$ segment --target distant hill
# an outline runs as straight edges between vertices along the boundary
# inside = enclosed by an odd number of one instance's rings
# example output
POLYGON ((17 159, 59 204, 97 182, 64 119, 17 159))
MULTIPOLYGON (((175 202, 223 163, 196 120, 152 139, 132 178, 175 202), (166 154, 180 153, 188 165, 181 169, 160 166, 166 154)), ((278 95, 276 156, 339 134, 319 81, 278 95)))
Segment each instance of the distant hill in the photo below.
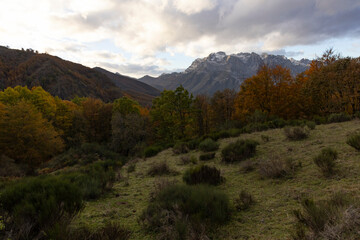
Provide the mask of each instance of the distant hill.
POLYGON ((53 95, 65 99, 71 99, 76 96, 83 97, 92 97, 101 99, 106 102, 108 102, 123 96, 129 96, 146 105, 151 104, 151 100, 156 94, 153 88, 128 77, 122 77, 122 81, 116 81, 108 76, 110 72, 105 73, 94 69, 53 56, 46 54, 40 54, 31 50, 15 50, 0 46, 0 90, 4 89, 8 87, 14 87, 18 85, 25 86, 31 88, 35 86, 40 86, 53 95), (124 87, 127 83, 131 86, 124 87), (144 93, 142 90, 149 88, 144 93), (142 87, 136 88, 137 84, 142 87))
POLYGON ((112 80, 115 85, 124 91, 132 97, 135 98, 141 103, 151 102, 153 98, 160 95, 160 91, 157 89, 149 85, 139 81, 134 78, 122 75, 118 73, 113 73, 99 67, 98 67, 93 68, 93 69, 107 76, 108 78, 112 80))
POLYGON ((195 94, 212 94, 218 90, 222 90, 228 88, 238 90, 240 85, 245 79, 255 75, 260 67, 265 64, 271 67, 278 65, 289 68, 291 72, 294 76, 308 69, 310 62, 308 59, 303 59, 299 61, 293 59, 289 59, 284 56, 263 54, 261 55, 254 53, 242 53, 227 55, 223 52, 217 52, 209 55, 208 57, 196 59, 184 72, 176 73, 164 74, 156 78, 148 76, 144 76, 138 80, 141 81, 159 89, 174 89, 181 84, 186 89, 195 94))

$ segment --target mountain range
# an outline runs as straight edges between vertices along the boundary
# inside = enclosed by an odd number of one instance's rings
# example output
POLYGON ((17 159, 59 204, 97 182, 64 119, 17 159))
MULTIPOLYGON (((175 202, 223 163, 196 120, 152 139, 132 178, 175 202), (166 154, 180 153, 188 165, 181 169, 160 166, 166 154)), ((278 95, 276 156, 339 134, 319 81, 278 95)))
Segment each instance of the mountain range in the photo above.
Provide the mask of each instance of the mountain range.
POLYGON ((91 68, 75 63, 47 54, 40 54, 31 50, 15 50, 0 46, 0 90, 10 87, 14 87, 18 85, 30 87, 40 86, 54 96, 57 96, 63 99, 71 99, 77 96, 99 98, 106 102, 112 101, 123 96, 128 96, 136 100, 143 105, 150 105, 154 97, 160 95, 160 91, 146 84, 129 77, 118 74, 112 73, 101 68, 91 68))
POLYGON ((289 68, 293 76, 294 76, 308 69, 311 61, 307 59, 302 59, 299 61, 284 56, 276 55, 249 53, 242 53, 227 55, 223 52, 219 52, 213 53, 204 58, 198 58, 183 72, 178 72, 167 74, 163 74, 158 77, 144 76, 138 80, 150 85, 160 90, 166 89, 171 90, 175 89, 180 85, 194 94, 207 94, 211 95, 217 91, 227 88, 238 90, 242 82, 246 79, 255 75, 261 66, 265 64, 270 67, 274 67, 278 65, 289 68))

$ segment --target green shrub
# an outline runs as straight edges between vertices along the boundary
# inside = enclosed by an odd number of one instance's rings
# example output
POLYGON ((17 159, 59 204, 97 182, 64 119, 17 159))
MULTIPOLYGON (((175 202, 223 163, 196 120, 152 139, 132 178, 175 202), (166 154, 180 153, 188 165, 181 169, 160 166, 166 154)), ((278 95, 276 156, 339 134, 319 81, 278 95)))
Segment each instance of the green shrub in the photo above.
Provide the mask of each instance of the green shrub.
POLYGON ((201 139, 197 138, 195 139, 193 139, 187 142, 187 145, 190 150, 194 150, 197 149, 201 141, 201 139))
POLYGON ((204 152, 207 152, 214 151, 218 150, 219 146, 219 143, 218 143, 213 140, 209 138, 206 139, 199 144, 199 149, 204 152))
POLYGON ((313 117, 313 121, 317 124, 326 124, 327 122, 327 118, 325 117, 320 116, 316 115, 314 116, 313 117))
POLYGON ((66 227, 74 216, 83 208, 83 200, 81 192, 78 186, 58 177, 42 177, 27 179, 21 181, 7 186, 0 195, 0 201, 5 214, 4 223, 6 231, 15 234, 10 237, 13 239, 35 239, 40 232, 50 233, 55 228, 59 226, 66 227))
POLYGON ((145 147, 144 154, 144 155, 146 158, 155 156, 160 152, 162 151, 162 147, 158 146, 150 146, 146 148, 145 147))
POLYGON ((89 229, 90 228, 82 227, 77 229, 73 229, 69 230, 66 234, 66 236, 64 236, 64 230, 59 228, 59 232, 52 237, 52 239, 63 240, 119 240, 125 240, 129 239, 131 235, 131 231, 118 224, 114 223, 107 223, 106 225, 94 231, 89 229))
POLYGON ((328 121, 330 123, 335 123, 349 121, 353 118, 352 117, 346 113, 335 113, 330 115, 329 114, 328 121))
POLYGON ((314 130, 316 127, 316 123, 313 121, 307 121, 305 125, 311 130, 314 130))
POLYGON ((173 171, 171 171, 168 165, 165 161, 161 161, 163 162, 154 162, 150 167, 148 170, 148 175, 152 176, 156 176, 167 175, 173 173, 173 171))
POLYGON ((260 131, 264 131, 269 129, 270 128, 269 123, 249 123, 251 124, 247 124, 243 129, 243 132, 248 133, 250 133, 260 131))
POLYGON ((205 153, 200 155, 199 158, 200 160, 205 161, 210 160, 215 158, 215 153, 213 152, 211 153, 205 153))
POLYGON ((115 173, 114 171, 117 167, 115 161, 104 161, 100 162, 94 163, 85 168, 78 172, 74 172, 61 175, 59 176, 75 184, 80 188, 83 195, 85 199, 97 199, 107 190, 111 189, 112 185, 115 180, 115 173))
POLYGON ((215 230, 217 225, 225 224, 230 218, 231 209, 228 197, 220 191, 210 186, 202 185, 196 185, 192 186, 175 184, 168 186, 158 193, 143 212, 140 217, 140 221, 147 230, 155 232, 159 234, 158 239, 206 239, 199 236, 204 236, 204 231, 215 230))
POLYGON ((218 185, 222 183, 224 181, 224 177, 221 176, 220 170, 219 170, 215 167, 211 167, 204 165, 200 165, 202 166, 198 166, 191 168, 190 168, 184 173, 183 177, 183 181, 187 184, 191 185, 198 184, 203 184, 218 185))
POLYGON ((251 194, 244 190, 243 190, 239 193, 239 197, 236 199, 235 200, 235 206, 237 210, 245 210, 249 208, 250 208, 250 206, 254 204, 255 201, 254 200, 251 194))
POLYGON ((258 142, 251 140, 238 140, 234 143, 232 143, 225 147, 222 151, 222 160, 228 163, 230 163, 244 160, 248 158, 250 158, 254 156, 256 152, 256 147, 258 144, 258 142))
POLYGON ((318 201, 316 202, 309 199, 304 199, 301 203, 302 209, 294 211, 294 215, 297 221, 293 235, 293 239, 359 239, 359 233, 357 230, 360 226, 360 209, 358 203, 344 194, 342 193, 337 193, 328 200, 318 201))
POLYGON ((197 160, 195 156, 191 155, 192 156, 184 155, 186 156, 182 156, 180 159, 180 164, 182 165, 186 165, 190 163, 196 164, 197 162, 197 160))
POLYGON ((360 151, 360 135, 359 133, 351 135, 347 138, 347 142, 346 143, 357 150, 360 151))
POLYGON ((297 163, 293 160, 289 158, 287 159, 282 159, 282 158, 278 156, 274 156, 266 160, 261 161, 259 164, 259 171, 260 175, 264 178, 277 178, 292 177, 297 169, 297 168, 301 166, 301 163, 297 163))
POLYGON ((308 127, 303 127, 297 126, 295 127, 285 127, 284 129, 284 133, 286 137, 290 140, 300 140, 308 138, 310 132, 308 127))
POLYGON ((187 153, 189 152, 189 148, 187 144, 188 143, 183 142, 179 142, 175 144, 173 148, 173 153, 176 154, 182 154, 187 153))
POLYGON ((128 174, 129 173, 134 172, 136 168, 136 164, 135 163, 131 163, 131 165, 130 163, 127 169, 128 174))
POLYGON ((333 174, 334 173, 334 169, 336 165, 335 160, 336 160, 338 155, 336 151, 329 147, 328 147, 324 149, 323 149, 319 155, 318 155, 313 159, 315 164, 319 167, 320 171, 326 176, 329 176, 333 174))

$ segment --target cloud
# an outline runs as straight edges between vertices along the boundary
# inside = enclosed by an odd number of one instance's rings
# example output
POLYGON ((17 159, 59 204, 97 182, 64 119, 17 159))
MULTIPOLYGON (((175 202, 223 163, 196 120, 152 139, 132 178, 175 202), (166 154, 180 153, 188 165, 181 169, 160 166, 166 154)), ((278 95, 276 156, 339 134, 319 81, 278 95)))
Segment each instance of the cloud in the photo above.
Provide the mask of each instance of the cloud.
POLYGON ((172 55, 183 54, 196 58, 206 56, 210 53, 221 50, 230 53, 244 52, 246 51, 282 53, 288 56, 301 56, 301 51, 285 52, 287 47, 310 45, 315 45, 330 39, 352 38, 358 39, 360 35, 360 2, 356 0, 304 0, 300 1, 278 0, 159 0, 88 0, 85 5, 83 0, 39 0, 35 1, 19 0, 2 0, 0 11, 0 44, 18 48, 32 48, 41 51, 51 50, 50 54, 57 54, 62 57, 85 64, 107 63, 129 73, 137 71, 142 72, 147 70, 153 73, 160 71, 168 71, 177 66, 169 66, 169 62, 155 57, 161 53, 172 55), (113 49, 99 51, 88 46, 89 43, 98 42, 109 38, 120 52, 126 52, 126 55, 113 54, 113 49), (149 64, 149 68, 144 67, 149 64))

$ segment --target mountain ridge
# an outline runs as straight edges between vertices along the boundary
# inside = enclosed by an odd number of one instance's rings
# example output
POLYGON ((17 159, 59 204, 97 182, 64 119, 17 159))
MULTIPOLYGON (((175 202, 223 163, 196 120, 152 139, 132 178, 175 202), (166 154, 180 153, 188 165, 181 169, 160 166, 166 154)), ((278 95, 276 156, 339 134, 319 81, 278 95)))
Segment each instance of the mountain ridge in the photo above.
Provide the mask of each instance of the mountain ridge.
POLYGON ((207 57, 195 59, 192 63, 185 71, 165 74, 163 74, 158 77, 144 76, 138 80, 141 81, 161 90, 166 89, 172 90, 181 85, 194 94, 209 94, 211 95, 217 91, 227 88, 238 90, 242 82, 246 79, 256 74, 259 68, 263 65, 267 65, 270 67, 274 67, 278 65, 289 68, 293 76, 294 76, 308 69, 311 60, 305 59, 297 60, 280 55, 273 55, 264 53, 260 55, 256 53, 241 53, 226 55, 225 52, 210 53, 207 57))
POLYGON ((117 75, 105 70, 101 71, 94 69, 44 53, 41 54, 30 49, 26 50, 18 50, 0 46, 0 89, 4 89, 8 87, 23 86, 31 87, 40 86, 54 96, 69 100, 77 96, 98 98, 106 102, 110 102, 116 99, 124 96, 128 96, 138 101, 143 105, 151 105, 152 99, 161 93, 152 87, 127 76, 117 75), (121 88, 127 85, 126 90, 121 88), (115 77, 111 80, 112 73, 115 77))

